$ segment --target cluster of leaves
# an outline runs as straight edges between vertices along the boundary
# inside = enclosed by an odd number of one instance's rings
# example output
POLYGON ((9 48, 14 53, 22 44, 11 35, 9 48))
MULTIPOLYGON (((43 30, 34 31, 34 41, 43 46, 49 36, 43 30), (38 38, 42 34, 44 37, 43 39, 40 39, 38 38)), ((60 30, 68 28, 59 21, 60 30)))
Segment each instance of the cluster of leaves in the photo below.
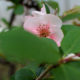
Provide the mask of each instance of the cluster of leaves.
MULTIPOLYGON (((5 56, 6 60, 11 61, 9 62, 14 62, 22 64, 26 64, 28 62, 34 62, 29 65, 25 66, 25 68, 23 68, 17 71, 11 78, 11 80, 35 80, 45 68, 47 65, 51 64, 57 64, 60 59, 62 59, 63 56, 72 53, 76 54, 80 52, 80 27, 72 25, 63 25, 62 28, 64 35, 64 37, 61 43, 61 47, 59 48, 53 40, 45 38, 40 38, 26 31, 21 27, 17 27, 10 30, 6 32, 1 32, 0 35, 0 54, 5 56), (42 63, 46 63, 48 64, 45 66, 38 66, 42 63), (35 62, 36 62, 36 64, 32 64, 35 62), (63 51, 63 55, 62 53, 63 51)), ((46 77, 42 79, 44 80, 79 80, 80 73, 79 69, 80 65, 80 61, 74 61, 76 62, 71 62, 64 64, 62 64, 56 68, 55 68, 51 71, 50 72, 50 76, 46 79, 46 77)), ((61 18, 63 22, 79 17, 80 17, 80 13, 70 13, 65 16, 61 18)), ((19 12, 21 14, 23 11, 23 6, 19 4, 20 0, 12 0, 12 2, 16 5, 14 9, 15 14, 16 13, 19 12), (22 9, 21 10, 21 11, 18 10, 22 9)), ((49 0, 45 4, 47 12, 49 13, 49 10, 48 5, 49 5, 54 9, 58 8, 58 12, 59 11, 59 7, 57 3, 54 1, 49 0)), ((7 24, 8 24, 4 19, 2 20, 7 24)))
MULTIPOLYGON (((23 64, 24 62, 24 65, 27 61, 36 62, 39 64, 44 63, 55 64, 63 57, 61 56, 66 55, 72 53, 79 53, 80 51, 80 35, 79 37, 80 31, 80 27, 75 26, 71 25, 63 25, 62 29, 65 35, 65 36, 62 42, 61 47, 64 53, 63 54, 63 55, 61 53, 55 42, 49 39, 45 38, 40 38, 35 36, 28 32, 27 32, 22 28, 15 28, 9 31, 5 32, 1 32, 0 35, 0 52, 3 54, 1 55, 5 55, 6 59, 12 62, 22 63, 23 64)), ((80 76, 79 68, 80 62, 76 62, 74 63, 75 62, 71 63, 64 64, 55 69, 54 70, 52 73, 54 80, 59 80, 59 79, 63 80, 68 78, 68 80, 70 80, 74 79, 79 80, 79 74, 80 76), (59 76, 59 73, 63 73, 61 74, 59 76)), ((13 80, 25 80, 30 78, 30 80, 33 80, 34 77, 31 76, 35 76, 36 77, 34 73, 36 73, 30 70, 25 68, 26 69, 21 69, 20 71, 16 72, 15 77, 15 79, 13 80)))

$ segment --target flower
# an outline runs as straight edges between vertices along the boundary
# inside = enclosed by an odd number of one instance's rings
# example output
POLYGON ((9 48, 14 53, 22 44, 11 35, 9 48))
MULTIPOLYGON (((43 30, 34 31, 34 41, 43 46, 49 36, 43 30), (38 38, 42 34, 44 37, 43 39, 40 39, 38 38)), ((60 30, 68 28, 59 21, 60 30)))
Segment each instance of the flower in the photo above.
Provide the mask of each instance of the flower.
POLYGON ((59 17, 56 16, 51 14, 47 14, 45 8, 44 4, 43 7, 40 12, 36 11, 34 11, 32 12, 32 16, 26 16, 25 19, 24 25, 24 29, 40 37, 44 37, 49 38, 53 40, 57 43, 57 44, 59 47, 63 37, 63 33, 61 29, 62 23, 62 22, 59 17))

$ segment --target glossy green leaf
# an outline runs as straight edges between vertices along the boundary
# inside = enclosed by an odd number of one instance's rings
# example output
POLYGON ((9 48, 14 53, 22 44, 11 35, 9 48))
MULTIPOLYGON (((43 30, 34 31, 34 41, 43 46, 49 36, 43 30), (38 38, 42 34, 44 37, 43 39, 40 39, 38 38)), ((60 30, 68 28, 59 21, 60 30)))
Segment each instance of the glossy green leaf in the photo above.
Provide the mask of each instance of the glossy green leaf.
POLYGON ((50 13, 50 11, 48 6, 45 2, 44 6, 45 4, 46 12, 49 13, 50 13))
POLYGON ((80 27, 73 25, 64 25, 62 26, 62 30, 65 36, 69 31, 74 30, 79 28, 80 30, 80 27))
POLYGON ((2 22, 8 27, 9 27, 9 22, 4 18, 2 18, 2 22))
POLYGON ((47 4, 54 9, 58 9, 58 13, 60 9, 59 8, 59 4, 57 2, 53 0, 54 1, 51 0, 46 1, 47 4))
POLYGON ((77 29, 74 29, 70 31, 65 35, 61 44, 61 46, 65 54, 76 53, 80 52, 80 28, 75 28, 77 29))
POLYGON ((62 16, 62 20, 63 22, 67 21, 78 18, 80 17, 80 13, 71 13, 73 14, 69 14, 63 17, 62 16))
POLYGON ((17 5, 14 10, 15 15, 16 14, 20 14, 19 15, 23 14, 24 10, 24 6, 20 5, 17 5))
POLYGON ((80 80, 80 62, 71 62, 73 63, 68 63, 60 66, 60 67, 53 69, 53 73, 52 71, 54 79, 55 80, 80 80))
POLYGON ((51 63, 55 63, 60 59, 60 55, 59 50, 56 44, 53 40, 46 38, 40 38, 34 35, 33 35, 30 33, 26 31, 22 28, 15 28, 11 30, 10 31, 1 33, 0 36, 0 52, 4 54, 8 60, 23 63, 27 61, 27 60, 34 61, 39 62, 37 63, 42 62, 40 63, 44 62, 51 63))
POLYGON ((27 64, 25 68, 30 70, 34 73, 36 77, 38 76, 44 71, 45 67, 42 65, 32 62, 29 64, 27 64))
POLYGON ((15 80, 31 80, 35 79, 35 75, 31 70, 24 68, 22 69, 21 69, 15 73, 15 80))
POLYGON ((39 64, 32 62, 28 64, 24 67, 27 69, 29 69, 36 74, 36 72, 37 68, 38 70, 39 64))

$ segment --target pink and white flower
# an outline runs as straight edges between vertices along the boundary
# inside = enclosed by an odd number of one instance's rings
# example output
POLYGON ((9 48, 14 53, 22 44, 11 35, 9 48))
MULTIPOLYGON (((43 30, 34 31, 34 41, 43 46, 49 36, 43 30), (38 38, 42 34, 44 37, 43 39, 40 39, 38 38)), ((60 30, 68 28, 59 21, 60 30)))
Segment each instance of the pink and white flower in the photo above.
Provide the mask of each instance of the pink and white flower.
POLYGON ((44 37, 49 38, 53 40, 57 43, 57 44, 59 47, 63 37, 63 33, 61 29, 62 23, 62 22, 59 17, 56 16, 51 14, 47 14, 45 8, 43 4, 43 9, 42 7, 41 12, 35 11, 32 12, 32 16, 26 16, 25 19, 24 25, 24 29, 40 37, 44 37))

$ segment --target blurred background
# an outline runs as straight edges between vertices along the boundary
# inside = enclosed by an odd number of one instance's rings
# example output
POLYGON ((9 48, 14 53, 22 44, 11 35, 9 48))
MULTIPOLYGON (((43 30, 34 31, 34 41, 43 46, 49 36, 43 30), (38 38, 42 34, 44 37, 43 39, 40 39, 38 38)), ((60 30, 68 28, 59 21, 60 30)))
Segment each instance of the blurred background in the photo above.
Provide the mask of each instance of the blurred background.
MULTIPOLYGON (((9 30, 11 26, 19 26, 23 25, 25 15, 30 15, 32 11, 36 10, 40 11, 40 8, 37 2, 38 1, 40 0, 17 0, 21 2, 18 3, 14 1, 18 1, 16 0, 0 0, 0 31, 2 31, 9 28, 9 30)), ((1 59, 0 57, 0 80, 9 80, 8 77, 12 75, 14 73, 15 69, 15 68, 14 64, 1 59), (4 78, 7 77, 6 79, 4 78)), ((62 16, 64 12, 71 9, 76 6, 80 5, 80 0, 53 0, 56 1, 59 5, 60 10, 59 15, 62 16)), ((68 23, 70 24, 72 22, 69 21, 68 23)), ((54 12, 53 10, 52 12, 54 12)))

